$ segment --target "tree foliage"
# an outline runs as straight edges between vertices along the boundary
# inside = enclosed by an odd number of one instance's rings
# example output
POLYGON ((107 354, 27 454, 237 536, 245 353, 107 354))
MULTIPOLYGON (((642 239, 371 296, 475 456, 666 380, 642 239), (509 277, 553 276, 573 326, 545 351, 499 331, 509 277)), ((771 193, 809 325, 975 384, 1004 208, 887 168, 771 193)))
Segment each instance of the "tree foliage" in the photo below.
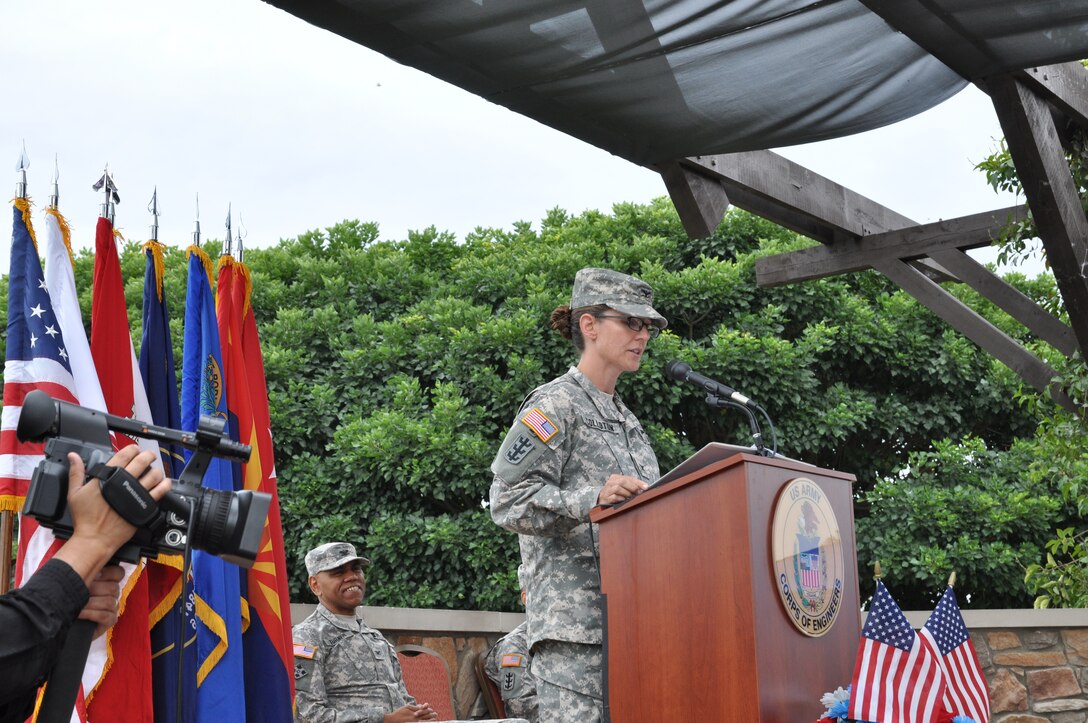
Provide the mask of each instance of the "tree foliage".
MULTIPOLYGON (((854 472, 861 493, 890 478, 935 439, 1000 450, 1035 429, 1034 413, 1013 400, 1020 383, 1014 375, 874 272, 768 289, 755 286, 754 262, 763 255, 799 248, 811 243, 760 218, 733 209, 711 238, 689 242, 669 201, 661 199, 650 204, 619 204, 610 213, 549 211, 538 227, 518 222, 509 229, 478 228, 461 241, 430 227, 397 241, 382 240, 375 224, 348 221, 246 253, 266 367, 292 597, 306 601, 304 551, 331 538, 357 541, 372 560, 368 599, 375 604, 516 610, 517 537, 492 525, 486 507, 491 461, 521 399, 534 387, 564 372, 577 359, 571 345, 546 327, 550 310, 568 300, 575 271, 594 264, 638 275, 655 287, 655 306, 670 319, 670 328, 651 344, 639 373, 621 376, 617 391, 645 425, 665 470, 708 441, 748 442, 745 419, 707 407, 696 390, 667 381, 662 368, 675 357, 761 401, 777 425, 779 452, 823 466, 854 472)), ((133 243, 122 254, 134 334, 138 338, 143 261, 133 243)), ((167 287, 178 346, 185 289, 182 251, 167 254, 167 287)), ((91 285, 89 253, 77 258, 77 282, 86 296, 91 285)), ((1036 343, 998 310, 983 311, 1028 345, 1036 343)), ((881 483, 857 513, 860 522, 889 494, 881 483)), ((950 527, 945 545, 958 545, 959 532, 950 527)), ((1020 279, 1026 294, 1042 292, 1020 279)), ((897 517, 884 525, 914 525, 897 517)))
MULTIPOLYGON (((915 609, 933 608, 953 571, 957 574, 957 592, 966 607, 1001 608, 1030 606, 1032 597, 1022 581, 1025 565, 1038 559, 1055 526, 1076 517, 1075 507, 1064 503, 1059 484, 1044 475, 1024 475, 1036 460, 1033 440, 1017 440, 1009 450, 989 450, 980 439, 968 438, 955 442, 937 442, 931 452, 913 452, 901 473, 880 480, 863 498, 871 514, 857 521, 858 567, 871 569, 880 561, 885 582, 893 590, 900 605, 915 609)), ((873 591, 868 575, 861 575, 863 596, 873 591)))

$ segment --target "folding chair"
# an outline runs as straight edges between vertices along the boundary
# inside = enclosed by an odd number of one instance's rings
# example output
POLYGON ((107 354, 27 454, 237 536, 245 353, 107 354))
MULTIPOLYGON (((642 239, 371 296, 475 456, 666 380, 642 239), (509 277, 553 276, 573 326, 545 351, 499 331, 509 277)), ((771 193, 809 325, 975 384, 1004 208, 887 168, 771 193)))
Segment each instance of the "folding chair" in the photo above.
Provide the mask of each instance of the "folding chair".
POLYGON ((494 718, 506 718, 507 716, 500 692, 497 686, 485 672, 486 656, 477 654, 474 664, 475 675, 481 689, 484 701, 490 715, 494 718))
POLYGON ((454 702, 448 667, 444 658, 436 651, 428 647, 416 645, 400 645, 395 648, 402 668, 406 689, 418 701, 430 704, 438 714, 438 720, 450 721, 458 718, 454 702))

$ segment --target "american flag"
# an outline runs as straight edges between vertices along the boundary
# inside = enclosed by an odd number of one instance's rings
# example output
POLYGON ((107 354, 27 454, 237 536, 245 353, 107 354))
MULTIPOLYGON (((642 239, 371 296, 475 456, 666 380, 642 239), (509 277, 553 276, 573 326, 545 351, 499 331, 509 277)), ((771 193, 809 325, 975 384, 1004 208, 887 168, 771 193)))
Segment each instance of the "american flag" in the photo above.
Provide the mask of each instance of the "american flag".
POLYGON ((978 723, 986 723, 990 716, 988 687, 952 588, 948 587, 920 633, 939 653, 939 661, 944 675, 946 686, 944 702, 947 711, 955 714, 968 716, 978 723))
MULTIPOLYGON (((33 470, 42 458, 42 443, 20 443, 15 436, 24 398, 31 391, 39 389, 60 400, 77 403, 72 373, 60 328, 50 302, 39 256, 21 209, 16 205, 14 213, 8 292, 8 318, 3 393, 2 430, 0 434, 0 497, 13 509, 20 507, 27 490, 33 470)), ((21 538, 27 526, 36 527, 36 523, 24 520, 21 524, 21 538)), ((17 578, 23 571, 17 568, 17 578)))
POLYGON ((521 421, 531 428, 538 437, 545 443, 556 434, 557 428, 538 408, 534 408, 524 416, 521 421))
POLYGON ((862 634, 852 682, 850 717, 859 720, 887 723, 933 723, 939 714, 945 686, 943 674, 934 648, 928 638, 916 634, 883 583, 878 581, 876 592, 862 634))
POLYGON ((802 587, 812 589, 819 588, 821 583, 820 566, 820 556, 819 547, 802 551, 800 555, 801 582, 802 587))

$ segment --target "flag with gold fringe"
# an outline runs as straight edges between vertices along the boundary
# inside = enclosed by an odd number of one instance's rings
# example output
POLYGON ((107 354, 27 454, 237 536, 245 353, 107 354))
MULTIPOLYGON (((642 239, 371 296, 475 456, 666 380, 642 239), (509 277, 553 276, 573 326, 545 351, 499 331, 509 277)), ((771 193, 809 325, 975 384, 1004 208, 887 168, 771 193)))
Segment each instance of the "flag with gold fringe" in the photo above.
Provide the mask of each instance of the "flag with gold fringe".
MULTIPOLYGON (((246 702, 240 692, 244 690, 241 609, 239 568, 201 550, 193 552, 193 579, 197 619, 197 720, 231 723, 246 721, 246 702)), ((222 355, 211 284, 211 261, 197 245, 188 248, 188 278, 185 311, 181 405, 181 423, 184 430, 195 431, 201 414, 227 419, 227 403, 222 355)), ((233 490, 233 481, 229 462, 213 457, 204 476, 204 486, 210 489, 233 490)))
MULTIPOLYGON (((57 399, 78 404, 68 351, 49 294, 33 230, 30 200, 23 197, 15 199, 8 285, 8 311, 3 396, 2 429, 0 433, 0 510, 21 511, 33 471, 43 456, 43 445, 39 443, 20 443, 15 435, 24 397, 31 391, 40 390, 57 399)), ((58 547, 51 532, 31 517, 20 517, 15 584, 21 586, 58 547)), ((74 720, 87 720, 83 697, 81 690, 77 696, 74 720)), ((17 719, 28 712, 0 707, 0 718, 17 719)))
MULTIPOLYGON (((196 652, 191 585, 186 598, 182 599, 182 559, 180 555, 161 555, 148 565, 154 711, 156 720, 190 723, 195 720, 196 694, 196 652), (180 701, 178 683, 179 665, 181 669, 180 701)), ((143 321, 139 360, 141 376, 148 391, 152 420, 157 425, 177 429, 181 426, 175 362, 169 324, 169 311, 165 291, 163 245, 153 240, 144 244, 145 270, 142 315, 143 321)), ((161 459, 168 478, 177 479, 185 466, 181 448, 160 444, 161 459)))
MULTIPOLYGON (((85 330, 76 287, 72 255, 69 224, 56 207, 52 206, 45 210, 45 235, 42 246, 42 255, 45 266, 45 278, 72 369, 77 397, 81 406, 106 412, 106 405, 85 330)), ((109 660, 108 637, 101 636, 92 640, 82 678, 82 690, 90 692, 96 688, 104 676, 109 660)), ((42 528, 35 534, 35 540, 28 547, 28 558, 36 548, 40 549, 48 541, 44 532, 51 538, 51 533, 42 528)), ((126 574, 130 575, 135 566, 126 565, 126 574)), ((54 543, 50 556, 58 545, 54 543)))
POLYGON ((235 488, 271 493, 273 497, 257 560, 242 578, 243 597, 249 605, 248 626, 243 635, 247 713, 250 720, 290 722, 292 718, 293 682, 293 658, 285 561, 272 454, 263 366, 250 303, 250 276, 244 266, 228 255, 220 258, 217 289, 217 315, 224 358, 228 404, 232 432, 237 440, 253 447, 247 463, 235 463, 235 488), (244 330, 247 321, 253 322, 250 347, 246 347, 244 330))
MULTIPOLYGON (((113 225, 109 218, 99 217, 96 231, 90 346, 108 413, 151 423, 151 416, 142 380, 136 372, 137 364, 129 324, 123 281, 113 225)), ((92 723, 109 720, 123 710, 127 721, 154 723, 150 642, 148 632, 149 601, 147 577, 142 560, 123 583, 118 622, 107 632, 108 657, 105 674, 96 688, 87 695, 88 715, 92 723)), ((159 455, 157 443, 142 439, 134 440, 115 434, 115 448, 133 444, 154 452, 157 465, 159 455)))

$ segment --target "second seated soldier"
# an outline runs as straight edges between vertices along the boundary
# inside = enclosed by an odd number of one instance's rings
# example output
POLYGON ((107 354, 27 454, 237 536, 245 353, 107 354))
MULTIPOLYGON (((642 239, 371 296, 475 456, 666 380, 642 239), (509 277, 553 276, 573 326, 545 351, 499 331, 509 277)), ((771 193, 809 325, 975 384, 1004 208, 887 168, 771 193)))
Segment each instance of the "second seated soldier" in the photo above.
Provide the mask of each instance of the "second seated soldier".
MULTIPOLYGON (((538 719, 536 683, 530 671, 531 658, 528 637, 528 623, 527 619, 503 637, 488 651, 485 661, 485 672, 498 687, 507 715, 522 717, 530 723, 537 723, 538 719)), ((517 569, 521 592, 522 604, 526 604, 527 594, 526 590, 525 569, 523 565, 517 569)))
POLYGON ((493 463, 490 502, 493 521, 519 534, 523 563, 527 569, 527 622, 541 723, 598 723, 603 715, 602 618, 600 583, 596 565, 597 538, 588 516, 594 505, 619 503, 645 490, 659 475, 658 463, 644 428, 614 392, 620 374, 637 371, 648 343, 668 324, 654 308, 652 287, 634 277, 608 269, 584 268, 576 274, 570 303, 553 310, 550 324, 581 352, 577 365, 563 375, 531 392, 523 403, 493 463))

